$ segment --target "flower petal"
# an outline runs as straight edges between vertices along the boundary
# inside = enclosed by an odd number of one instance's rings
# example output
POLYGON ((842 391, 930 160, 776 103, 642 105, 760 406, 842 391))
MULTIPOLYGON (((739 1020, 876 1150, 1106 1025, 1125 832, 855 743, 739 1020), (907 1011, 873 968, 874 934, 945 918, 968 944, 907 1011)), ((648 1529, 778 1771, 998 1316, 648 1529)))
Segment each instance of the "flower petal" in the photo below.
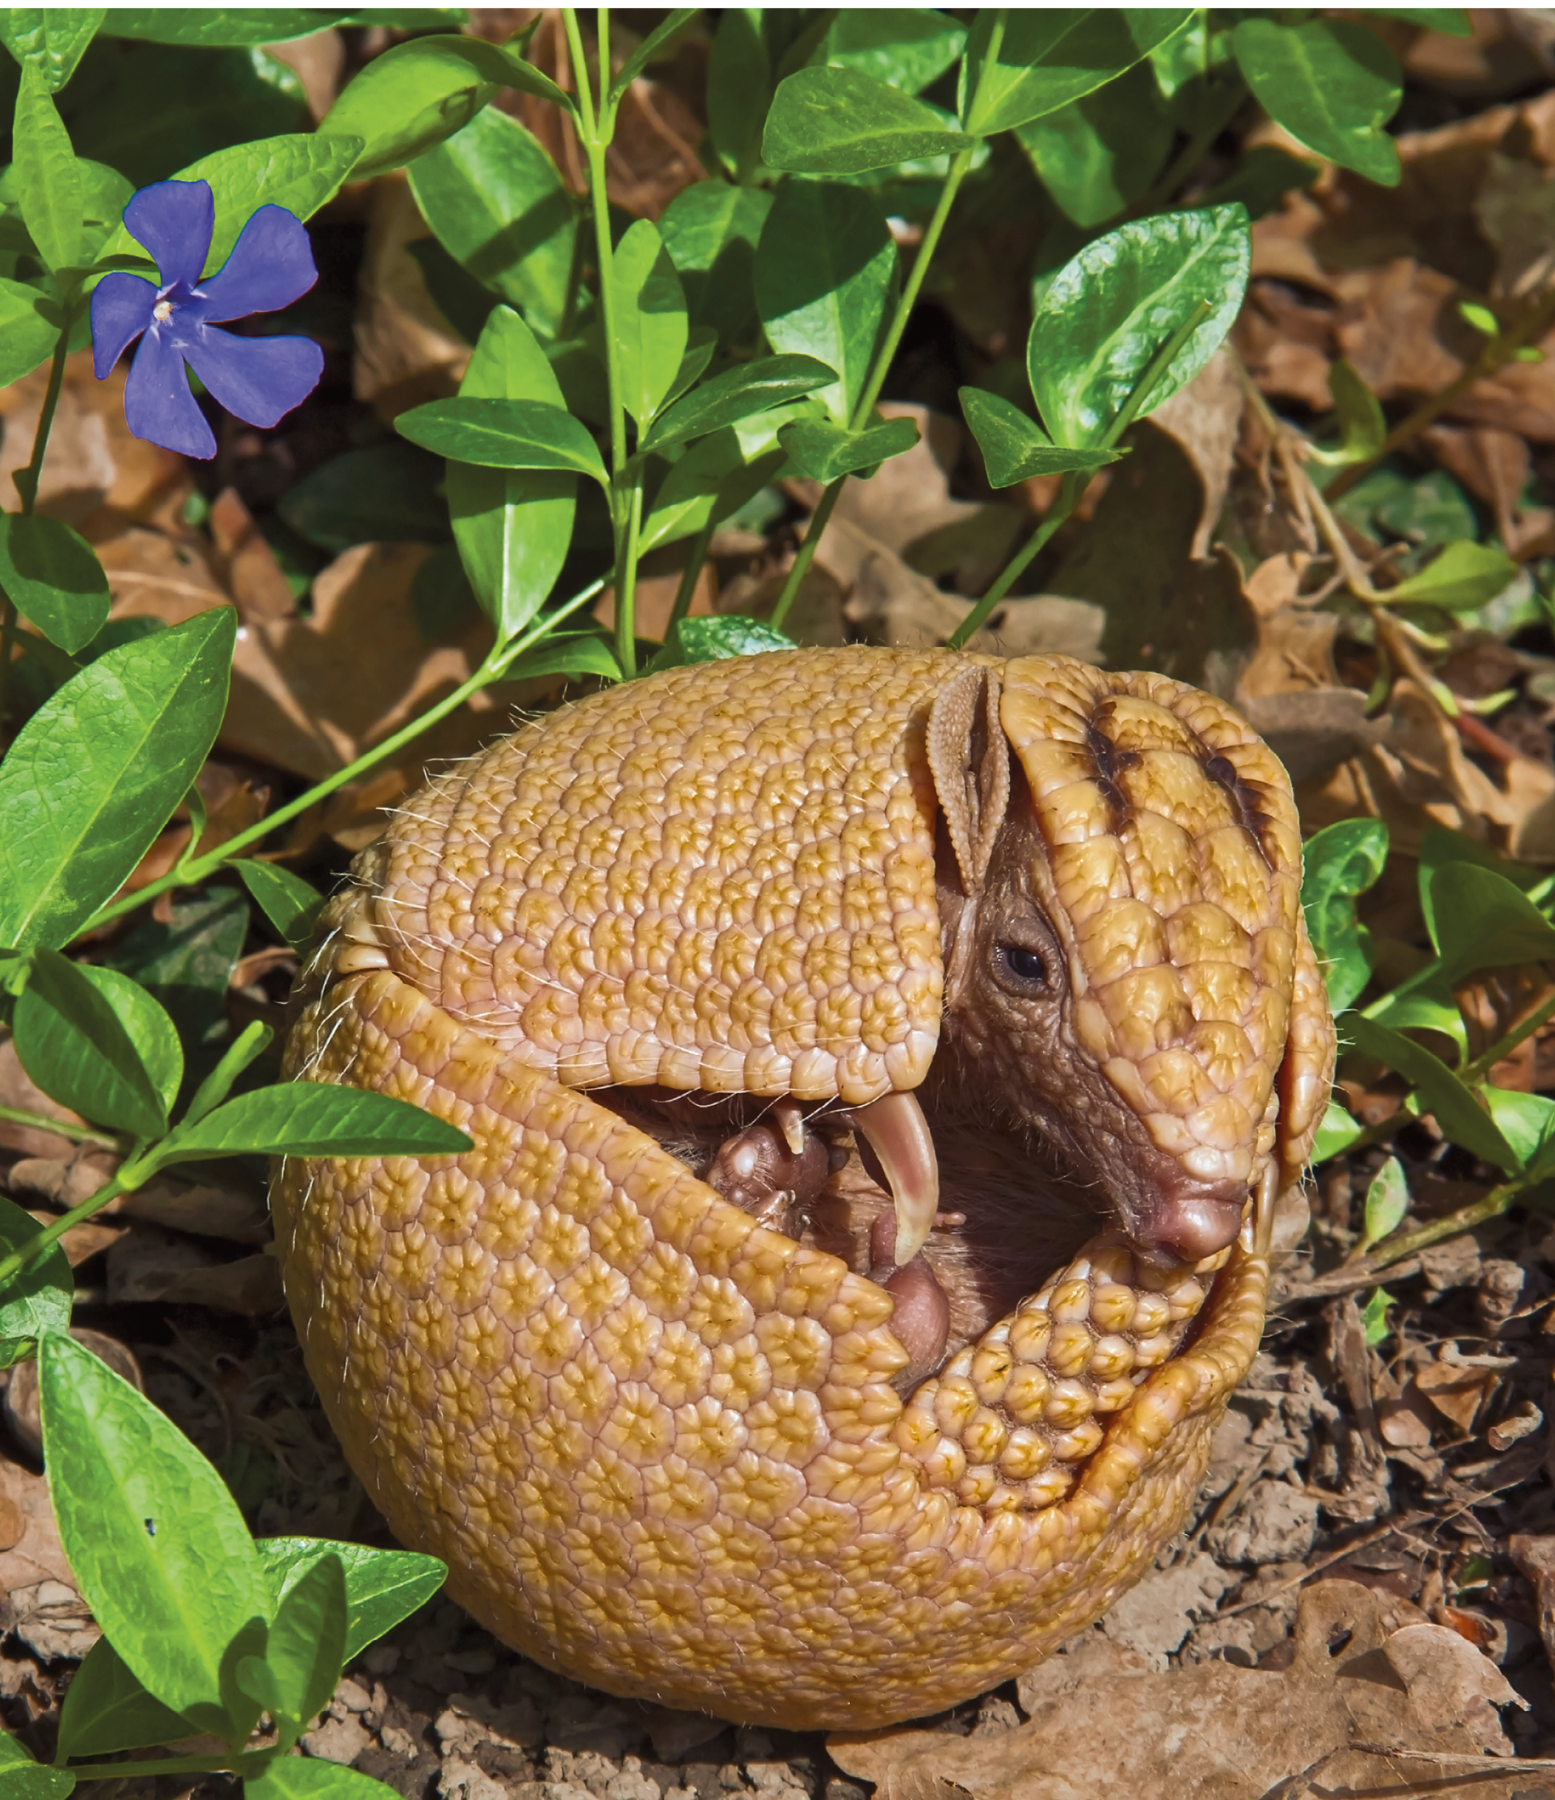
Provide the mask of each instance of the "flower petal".
POLYGON ((156 328, 146 330, 133 362, 125 390, 125 417, 132 434, 193 458, 208 459, 215 455, 216 441, 189 387, 180 353, 156 328))
POLYGON ((323 352, 312 339, 296 336, 250 339, 237 337, 222 331, 199 329, 182 348, 182 353, 213 397, 230 412, 254 426, 271 426, 312 392, 323 370, 323 352))
POLYGON ((123 272, 113 272, 104 277, 92 294, 90 308, 95 374, 99 380, 108 375, 131 340, 150 326, 157 290, 148 280, 123 272))
POLYGON ((216 322, 274 310, 290 304, 315 284, 317 275, 307 231, 299 219, 283 206, 268 204, 259 208, 247 221, 225 265, 199 285, 204 302, 194 301, 205 321, 216 322))
POLYGON ((188 182, 168 180, 137 190, 123 210, 124 225, 158 263, 164 289, 181 282, 192 288, 197 284, 210 246, 215 216, 211 186, 203 180, 188 182))

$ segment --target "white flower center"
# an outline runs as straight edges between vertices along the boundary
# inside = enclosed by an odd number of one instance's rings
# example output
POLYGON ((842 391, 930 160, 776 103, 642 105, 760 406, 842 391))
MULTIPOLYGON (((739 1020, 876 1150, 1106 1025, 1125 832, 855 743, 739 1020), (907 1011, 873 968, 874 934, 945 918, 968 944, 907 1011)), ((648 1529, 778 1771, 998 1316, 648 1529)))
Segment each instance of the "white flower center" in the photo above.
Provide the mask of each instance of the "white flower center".
POLYGON ((167 299, 157 301, 153 308, 153 319, 160 323, 166 323, 171 317, 173 309, 171 301, 167 299))

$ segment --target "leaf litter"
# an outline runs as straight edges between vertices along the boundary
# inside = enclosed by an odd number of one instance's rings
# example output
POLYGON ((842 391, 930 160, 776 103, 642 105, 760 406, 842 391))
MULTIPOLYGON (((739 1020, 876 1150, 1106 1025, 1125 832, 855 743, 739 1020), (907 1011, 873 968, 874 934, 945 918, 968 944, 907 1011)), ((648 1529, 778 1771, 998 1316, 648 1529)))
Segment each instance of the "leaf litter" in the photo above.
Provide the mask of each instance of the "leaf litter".
MULTIPOLYGON (((1222 1422, 1197 1508, 1182 1538, 1104 1620, 1019 1680, 937 1718, 865 1736, 769 1732, 596 1695, 513 1655, 444 1599, 364 1654, 305 1743, 310 1753, 445 1800, 722 1800, 731 1793, 832 1800, 1088 1796, 1121 1783, 1141 1795, 1298 1797, 1331 1792, 1555 1795, 1555 1477, 1550 1426, 1555 1230, 1535 1205, 1425 1248, 1387 1271, 1382 1301, 1356 1261, 1381 1142, 1322 1165, 1277 1277, 1264 1351, 1222 1422)), ((1344 817, 1382 818, 1407 858, 1444 827, 1541 870, 1555 863, 1555 643, 1529 595, 1555 552, 1555 362, 1526 360, 1475 373, 1482 342, 1461 303, 1518 305, 1547 285, 1555 207, 1555 124, 1550 37, 1533 14, 1478 14, 1470 41, 1392 26, 1429 117, 1397 134, 1404 179, 1387 192, 1330 166, 1255 223, 1252 289, 1228 350, 1133 435, 1131 456, 1102 475, 974 647, 1160 667, 1235 699, 1293 770, 1307 832, 1344 817), (1381 661, 1294 464, 1254 396, 1311 425, 1331 415, 1341 359, 1400 422, 1444 392, 1450 397, 1338 505, 1348 551, 1394 580, 1455 535, 1492 536, 1523 573, 1492 605, 1454 617, 1441 679, 1463 708, 1381 661)), ((76 525, 103 557, 120 629, 153 629, 229 603, 242 620, 232 714, 199 783, 205 817, 170 826, 130 885, 161 875, 196 836, 207 848, 347 762, 464 679, 490 641, 472 609, 418 605, 416 575, 447 541, 281 507, 282 498, 342 456, 385 447, 398 412, 454 391, 470 342, 439 308, 413 249, 427 231, 403 175, 344 193, 315 227, 339 251, 322 389, 273 433, 231 428, 206 469, 127 435, 121 376, 97 385, 82 352, 69 362, 39 508, 76 525)), ((228 1165, 150 1185, 68 1240, 83 1321, 127 1349, 152 1396, 220 1466, 256 1530, 389 1540, 334 1446, 280 1308, 257 1173, 228 1165)), ((1056 495, 1056 478, 992 492, 953 401, 1021 340, 1030 297, 1007 273, 1032 251, 1017 224, 961 221, 880 410, 918 426, 920 446, 844 492, 788 625, 803 642, 941 643, 1056 495)), ((47 1724, 94 1628, 74 1592, 22 1426, 12 1425, 0 1470, 0 1699, 12 1724, 47 1724)), ((552 678, 488 691, 390 766, 301 817, 265 853, 325 891, 429 764, 464 755, 565 690, 552 678)), ((653 219, 700 170, 699 73, 708 43, 693 30, 668 64, 630 87, 609 171, 613 200, 653 219)), ((718 529, 693 611, 770 611, 820 489, 794 477, 718 529)), ((44 1217, 78 1202, 111 1173, 113 1153, 34 1089, 0 1043, 0 1103, 59 1120, 62 1135, 0 1121, 9 1192, 44 1217)), ((196 977, 219 1016, 280 1022, 295 958, 255 915, 231 963, 196 977)), ((1395 1139, 1414 1220, 1444 1217, 1489 1192, 1495 1174, 1447 1145, 1426 1117, 1395 1139)), ((1482 972, 1459 992, 1475 1056, 1555 993, 1546 965, 1482 972)), ((1411 870, 1372 889, 1361 908, 1388 979, 1416 967, 1426 940, 1411 870)), ((318 117, 343 77, 343 38, 333 29, 284 47, 318 117)), ((0 392, 0 478, 21 466, 42 396, 42 372, 0 392)), ((1545 1027, 1492 1069, 1495 1085, 1523 1095, 1555 1088, 1555 1030, 1545 1027)), ((584 175, 570 128, 543 102, 506 97, 577 192, 584 175)), ((1399 1081, 1362 1062, 1346 1070, 1345 1100, 1364 1126, 1397 1112, 1399 1081)), ((565 39, 547 13, 531 48, 538 67, 565 73, 565 39)), ((665 617, 679 578, 674 556, 647 572, 644 597, 665 617)), ((517 15, 476 14, 475 29, 500 39, 517 15)))

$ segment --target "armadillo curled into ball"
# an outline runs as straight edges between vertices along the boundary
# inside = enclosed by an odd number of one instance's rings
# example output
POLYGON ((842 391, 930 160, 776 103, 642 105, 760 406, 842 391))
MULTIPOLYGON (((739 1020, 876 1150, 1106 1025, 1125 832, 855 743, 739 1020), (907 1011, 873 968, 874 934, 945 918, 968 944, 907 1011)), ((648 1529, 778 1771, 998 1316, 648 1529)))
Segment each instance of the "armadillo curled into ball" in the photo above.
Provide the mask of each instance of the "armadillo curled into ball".
POLYGON ((1288 778, 1233 709, 1176 681, 1073 662, 851 647, 766 654, 667 671, 569 705, 435 781, 403 809, 328 909, 287 1056, 292 1075, 376 1089, 432 1108, 475 1141, 462 1156, 284 1162, 273 1195, 287 1293, 321 1397, 354 1468, 402 1541, 447 1560, 452 1594, 496 1634, 541 1662, 613 1692, 785 1727, 873 1726, 939 1710, 1012 1676, 1104 1611, 1180 1528, 1205 1467, 1211 1431, 1260 1341, 1272 1206, 1300 1174, 1329 1090, 1333 1029, 1299 906, 1300 842, 1288 778))

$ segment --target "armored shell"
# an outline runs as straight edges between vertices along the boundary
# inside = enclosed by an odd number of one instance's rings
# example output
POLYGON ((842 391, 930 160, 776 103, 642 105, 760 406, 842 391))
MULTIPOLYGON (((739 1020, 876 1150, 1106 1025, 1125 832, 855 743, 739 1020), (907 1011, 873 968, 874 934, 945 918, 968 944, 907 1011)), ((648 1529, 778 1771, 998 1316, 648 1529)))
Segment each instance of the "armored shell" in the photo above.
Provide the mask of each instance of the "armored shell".
MULTIPOLYGON (((1267 1264, 1254 1232, 1196 1269, 1162 1270, 1107 1232, 904 1398, 892 1296, 837 1257, 759 1225, 588 1090, 637 1085, 861 1104, 922 1083, 938 1048, 945 981, 935 878, 936 793, 924 739, 934 699, 979 657, 856 649, 771 654, 674 671, 601 694, 540 721, 423 791, 357 865, 355 885, 333 903, 288 1054, 292 1074, 374 1088, 430 1107, 475 1139, 464 1156, 285 1162, 273 1194, 288 1295, 321 1396, 354 1467, 402 1540, 448 1561, 451 1592, 497 1634, 539 1660, 612 1691, 789 1727, 870 1726, 942 1708, 1011 1676, 1107 1608, 1180 1526, 1204 1468, 1213 1426, 1258 1346, 1267 1264)), ((1196 1176, 1228 1176, 1265 1196, 1297 1177, 1326 1097, 1333 1033, 1299 910, 1299 835, 1284 771, 1234 712, 1160 676, 1111 674, 1056 656, 1003 663, 999 718, 1041 827, 1046 905, 1067 957, 1074 1036, 1163 1151, 1196 1176)))

